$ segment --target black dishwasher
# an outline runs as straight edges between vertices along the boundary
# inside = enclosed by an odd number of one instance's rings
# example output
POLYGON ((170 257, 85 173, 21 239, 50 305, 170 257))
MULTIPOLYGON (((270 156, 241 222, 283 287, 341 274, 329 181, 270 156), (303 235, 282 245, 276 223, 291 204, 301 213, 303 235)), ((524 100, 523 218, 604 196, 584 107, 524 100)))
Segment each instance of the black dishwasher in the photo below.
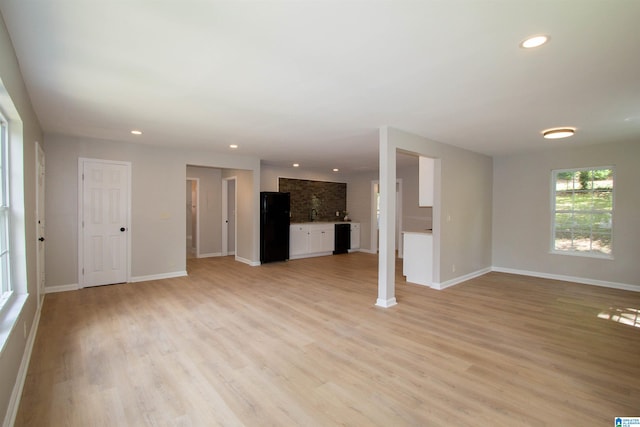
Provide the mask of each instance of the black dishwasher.
POLYGON ((342 224, 335 224, 335 245, 334 249, 333 254, 342 254, 347 253, 350 248, 350 224, 340 223, 342 224))

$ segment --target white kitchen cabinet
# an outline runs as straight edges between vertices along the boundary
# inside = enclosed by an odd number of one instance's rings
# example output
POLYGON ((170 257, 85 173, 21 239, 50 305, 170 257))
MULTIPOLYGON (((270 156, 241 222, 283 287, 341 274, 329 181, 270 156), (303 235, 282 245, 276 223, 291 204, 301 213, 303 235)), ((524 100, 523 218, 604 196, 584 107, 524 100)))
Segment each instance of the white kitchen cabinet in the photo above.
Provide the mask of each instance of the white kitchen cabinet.
POLYGON ((333 223, 326 224, 313 224, 308 226, 309 232, 309 253, 314 253, 333 252, 334 248, 335 228, 333 223))
POLYGON ((314 256, 329 255, 333 253, 335 245, 335 230, 334 223, 304 223, 302 224, 292 224, 290 227, 290 259, 309 257, 314 256))
POLYGON ((351 233, 350 242, 350 249, 352 250, 356 250, 360 248, 360 223, 351 223, 350 226, 350 235, 351 233))
POLYGON ((419 232, 408 232, 403 232, 404 237, 403 254, 403 274, 408 282, 422 285, 431 286, 433 282, 433 237, 431 233, 419 232))
POLYGON ((434 187, 435 165, 435 159, 419 156, 419 207, 432 207, 434 202, 434 187))
POLYGON ((290 225, 290 258, 300 255, 305 254, 309 252, 309 239, 308 228, 304 225, 290 225))

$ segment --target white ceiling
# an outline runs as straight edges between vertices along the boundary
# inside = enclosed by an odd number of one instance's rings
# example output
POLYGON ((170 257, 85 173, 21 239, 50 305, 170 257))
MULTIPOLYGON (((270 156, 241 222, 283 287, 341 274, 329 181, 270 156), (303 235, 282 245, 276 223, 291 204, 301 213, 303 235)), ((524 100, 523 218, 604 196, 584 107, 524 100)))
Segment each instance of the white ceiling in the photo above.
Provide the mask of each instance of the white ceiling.
POLYGON ((270 165, 287 165, 297 161, 304 167, 338 167, 345 172, 377 168, 379 125, 391 125, 438 141, 493 155, 561 144, 613 143, 640 139, 640 0, 504 0, 340 1, 90 0, 0 0, 0 9, 9 30, 34 107, 45 131, 154 145, 205 148, 229 153, 228 144, 238 144, 237 154, 258 156, 270 165), (542 140, 540 133, 544 128, 575 125, 578 134, 564 142, 542 140), (520 49, 519 42, 528 35, 543 33, 552 37, 547 45, 531 50, 520 49), (128 132, 136 127, 145 133, 137 138, 128 132))

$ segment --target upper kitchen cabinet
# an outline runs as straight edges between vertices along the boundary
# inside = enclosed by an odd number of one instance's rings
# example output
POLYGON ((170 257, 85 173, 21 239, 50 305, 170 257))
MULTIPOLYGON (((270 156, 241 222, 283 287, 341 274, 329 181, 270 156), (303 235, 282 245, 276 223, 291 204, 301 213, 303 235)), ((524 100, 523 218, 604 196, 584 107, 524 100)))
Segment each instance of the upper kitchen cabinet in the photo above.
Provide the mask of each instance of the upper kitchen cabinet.
POLYGON ((419 207, 432 207, 434 202, 434 183, 435 161, 434 159, 420 156, 419 159, 419 207))

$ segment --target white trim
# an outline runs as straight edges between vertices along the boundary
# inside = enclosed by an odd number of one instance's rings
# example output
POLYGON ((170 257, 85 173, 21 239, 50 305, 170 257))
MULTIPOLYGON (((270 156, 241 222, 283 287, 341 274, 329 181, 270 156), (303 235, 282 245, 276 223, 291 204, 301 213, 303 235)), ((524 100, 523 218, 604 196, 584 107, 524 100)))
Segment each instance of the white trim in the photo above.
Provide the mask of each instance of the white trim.
POLYGON ((249 265, 252 266, 260 266, 262 262, 258 261, 252 261, 248 259, 241 257, 240 257, 236 255, 235 258, 235 260, 249 265))
POLYGON ((386 300, 379 298, 377 300, 375 306, 381 307, 384 308, 388 308, 397 305, 397 302, 395 297, 390 299, 386 300))
MULTIPOLYGON (((403 185, 402 178, 396 178, 396 222, 395 227, 396 233, 396 237, 394 241, 395 249, 398 253, 398 258, 403 258, 402 224, 403 212, 403 202, 402 198, 403 190, 403 185)), ((377 214, 376 195, 380 191, 376 192, 376 185, 379 185, 379 180, 371 180, 371 222, 370 241, 371 253, 379 253, 378 223, 377 214)))
POLYGON ((68 285, 47 286, 45 288, 45 294, 55 293, 62 292, 77 290, 79 289, 79 285, 77 284, 66 284, 68 285))
POLYGON ((12 392, 9 401, 5 418, 3 423, 3 427, 10 427, 14 425, 18 411, 23 390, 33 349, 41 315, 41 308, 38 307, 35 314, 30 332, 27 338, 25 349, 12 392))
POLYGON ((222 254, 228 254, 228 183, 227 179, 223 178, 221 182, 221 234, 222 254))
POLYGON ((610 260, 614 260, 613 254, 606 254, 587 252, 583 252, 575 250, 566 250, 564 251, 555 249, 551 249, 548 254, 557 255, 562 255, 582 257, 598 259, 610 260))
POLYGON ((223 256, 235 254, 235 246, 237 246, 237 176, 226 177, 222 179, 222 225, 221 223, 222 231, 222 254, 223 256), (229 213, 228 199, 229 181, 234 181, 233 191, 234 190, 233 223, 234 224, 233 235, 235 244, 233 251, 229 251, 228 247, 229 233, 228 227, 229 213))
POLYGON ((83 210, 84 200, 84 194, 83 175, 85 162, 90 162, 115 165, 122 165, 126 167, 127 173, 127 190, 128 194, 127 199, 126 229, 127 261, 125 281, 130 281, 131 275, 131 266, 132 262, 131 258, 132 222, 131 218, 132 202, 132 163, 128 161, 116 161, 100 159, 78 157, 78 173, 77 177, 78 191, 78 215, 77 219, 78 235, 78 288, 85 288, 83 269, 84 265, 84 229, 82 225, 84 214, 83 210))
POLYGON ((379 242, 378 241, 378 222, 377 213, 376 196, 380 190, 376 191, 376 186, 379 185, 379 180, 371 180, 371 194, 370 229, 370 245, 369 253, 377 254, 379 242))
POLYGON ((199 258, 203 258, 218 257, 223 256, 222 252, 217 252, 215 253, 210 253, 200 254, 196 257, 199 258))
POLYGON ((431 288, 438 290, 442 290, 447 288, 461 283, 483 275, 488 273, 492 271, 492 267, 486 267, 488 268, 481 269, 471 273, 451 279, 441 283, 437 282, 432 282, 431 288))
POLYGON ((373 250, 364 248, 361 248, 354 251, 361 252, 375 255, 377 254, 377 250, 373 250))
POLYGON ((561 275, 539 272, 499 267, 493 266, 491 271, 513 274, 536 277, 555 280, 565 281, 589 285, 598 286, 629 291, 640 292, 640 284, 638 285, 628 284, 616 282, 612 282, 586 278, 580 277, 561 275))
MULTIPOLYGON (((575 172, 599 170, 610 169, 612 175, 614 184, 616 182, 615 173, 615 166, 605 166, 581 168, 557 169, 552 170, 550 182, 551 186, 550 197, 550 218, 551 234, 549 254, 558 255, 566 255, 590 258, 614 260, 613 245, 615 221, 613 221, 615 209, 615 185, 612 185, 611 191, 612 203, 610 212, 612 223, 610 238, 611 240, 610 247, 612 251, 611 254, 583 252, 575 250, 563 250, 555 248, 556 232, 556 221, 555 217, 558 210, 556 208, 557 178, 560 173, 567 172, 575 172)), ((579 211, 571 210, 572 213, 578 212, 593 213, 598 211, 578 210, 579 211)))
MULTIPOLYGON (((35 153, 36 151, 35 162, 36 206, 35 219, 36 238, 44 238, 46 233, 46 222, 43 214, 45 207, 40 205, 40 199, 45 199, 45 183, 44 180, 41 188, 39 184, 40 180, 40 173, 45 174, 46 167, 45 162, 45 154, 39 142, 35 140, 35 153), (40 224, 44 232, 40 234, 40 224)), ((36 244, 36 291, 38 308, 42 306, 45 293, 45 282, 44 262, 45 252, 44 243, 39 241, 36 244), (42 253, 40 249, 42 243, 42 253)))
MULTIPOLYGON (((196 258, 200 258, 200 244, 201 240, 200 229, 200 207, 201 203, 200 196, 200 179, 198 178, 186 177, 186 181, 196 181, 196 216, 195 233, 194 232, 192 223, 192 239, 195 234, 196 240, 196 252, 195 254, 196 258)), ((193 205, 193 198, 192 203, 193 205)))
POLYGON ((173 278, 188 276, 187 271, 175 271, 177 272, 164 273, 151 275, 139 276, 132 277, 129 281, 129 283, 134 283, 147 281, 158 280, 173 278))
POLYGON ((309 253, 301 254, 290 256, 289 260, 301 259, 306 258, 317 257, 333 255, 333 251, 328 251, 330 252, 323 252, 309 253))

